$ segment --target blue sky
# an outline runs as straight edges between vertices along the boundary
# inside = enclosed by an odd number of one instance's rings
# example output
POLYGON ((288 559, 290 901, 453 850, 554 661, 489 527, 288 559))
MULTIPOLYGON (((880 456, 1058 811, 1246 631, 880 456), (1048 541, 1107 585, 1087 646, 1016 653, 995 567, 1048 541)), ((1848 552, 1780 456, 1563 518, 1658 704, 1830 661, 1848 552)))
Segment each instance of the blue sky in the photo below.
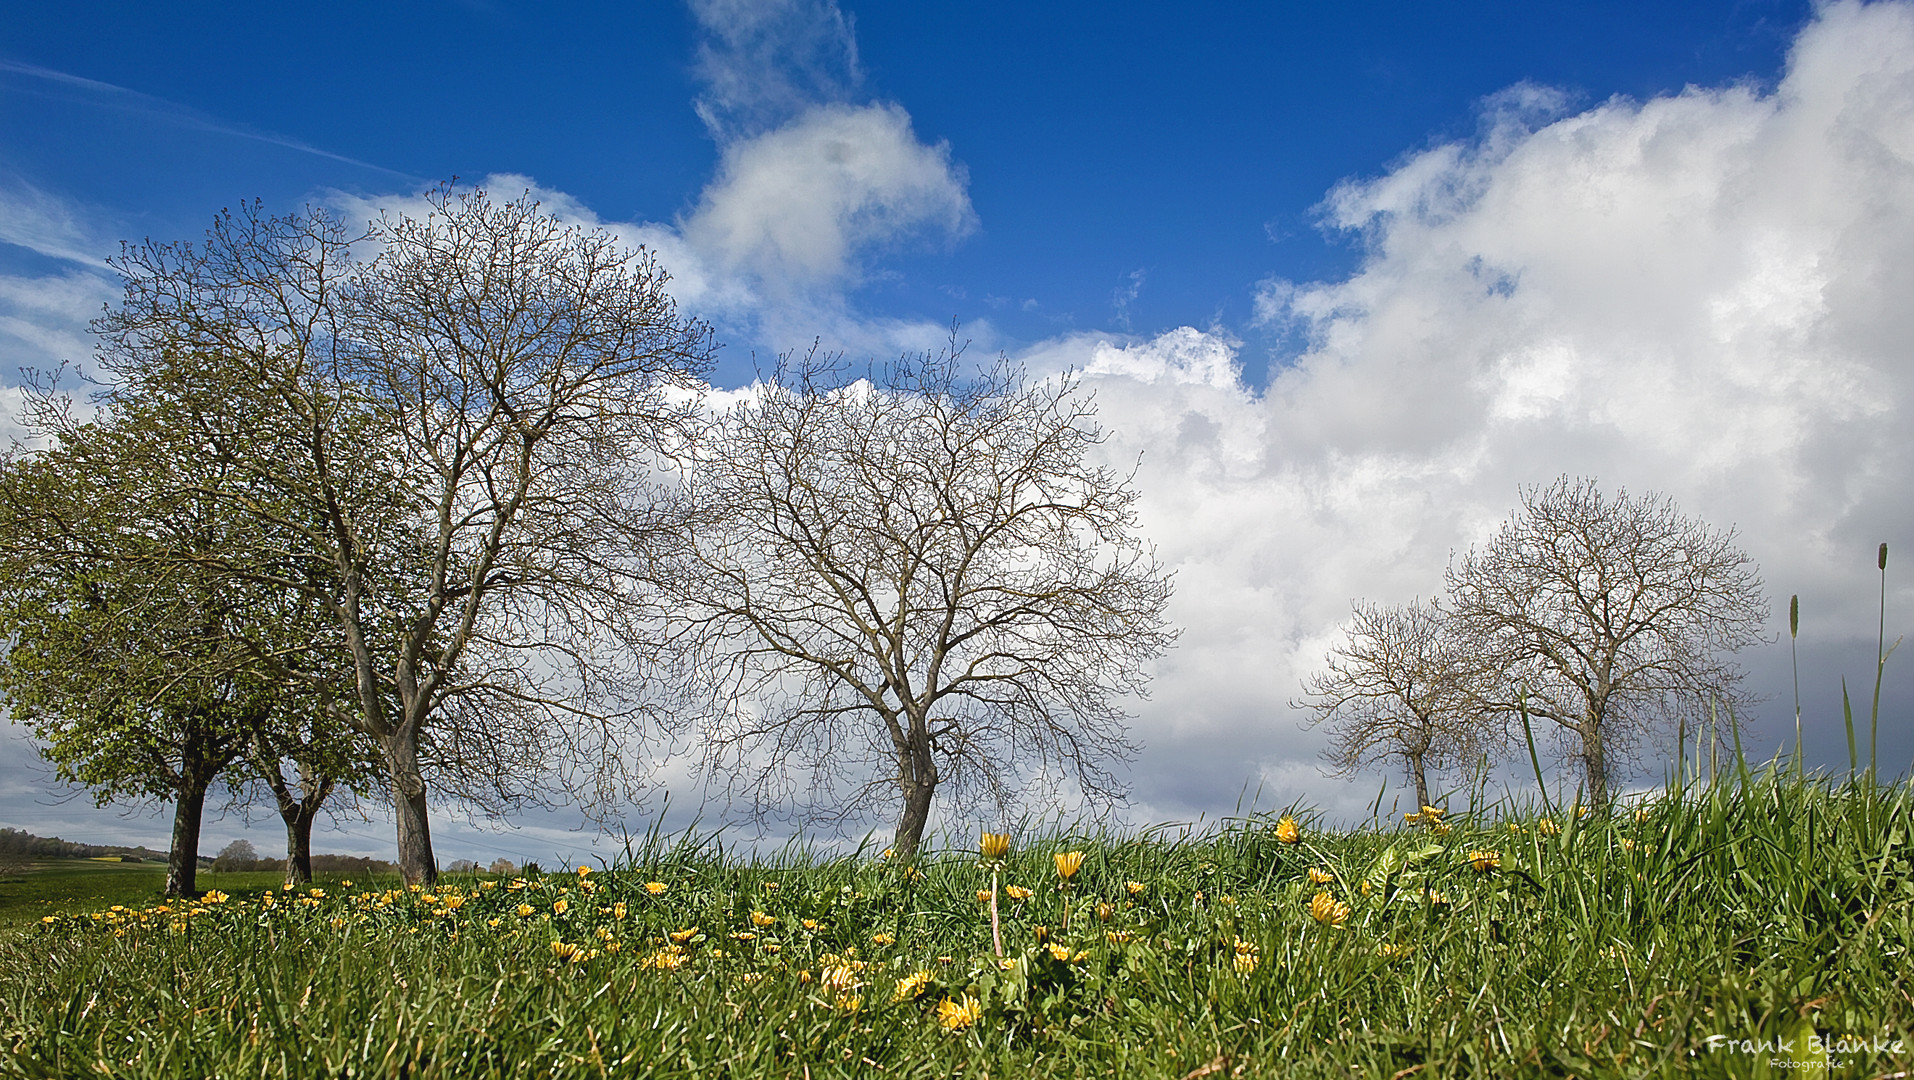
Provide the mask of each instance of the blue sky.
MULTIPOLYGON (((974 226, 880 244, 847 299, 865 315, 989 324, 1008 343, 1036 341, 1066 330, 1153 330, 1220 323, 1247 340, 1246 377, 1294 345, 1251 324, 1255 283, 1270 276, 1309 281, 1348 272, 1361 252, 1356 238, 1323 232, 1316 206, 1339 180, 1376 174, 1431 141, 1475 135, 1484 99, 1525 81, 1563 91, 1565 108, 1746 79, 1771 83, 1809 8, 1802 3, 1608 4, 1510 2, 1477 4, 1163 5, 896 4, 843 10, 856 49, 782 41, 742 62, 804 69, 809 100, 901 104, 923 143, 943 143, 967 176, 974 226)), ((287 207, 332 188, 376 196, 455 176, 521 175, 576 198, 606 220, 672 222, 691 214, 718 164, 719 145, 693 106, 713 91, 698 54, 713 38, 687 8, 665 3, 528 7, 493 3, 353 4, 237 11, 214 5, 52 4, 12 4, 0 47, 0 175, 85 206, 101 238, 194 236, 217 207, 250 197, 287 207)), ((727 327, 733 344, 777 350, 799 342, 750 340, 744 327, 727 327)), ((800 4, 796 19, 828 20, 825 10, 800 4)))
MULTIPOLYGON (((1388 602, 1439 592, 1449 556, 1485 539, 1527 486, 1569 473, 1670 495, 1695 516, 1738 529, 1779 607, 1803 595, 1803 691, 1815 759, 1845 767, 1838 680, 1872 687, 1880 540, 1914 558, 1914 458, 1906 434, 1914 388, 1914 9, 1905 3, 964 5, 732 0, 533 9, 475 2, 260 10, 24 1, 0 27, 0 435, 12 434, 14 369, 85 357, 85 320, 114 295, 99 262, 122 239, 195 237, 219 207, 255 197, 282 211, 312 200, 363 217, 453 176, 507 190, 531 186, 558 212, 657 249, 684 307, 713 322, 726 346, 715 382, 737 388, 768 355, 813 341, 867 357, 935 345, 954 318, 982 350, 1007 352, 1039 374, 1075 367, 1098 393, 1116 456, 1141 461, 1142 522, 1181 583, 1171 617, 1186 629, 1135 721, 1146 750, 1131 770, 1134 821, 1229 812, 1244 788, 1355 814, 1382 780, 1327 780, 1289 701, 1359 597, 1388 602)), ((164 823, 50 805, 23 741, 10 731, 0 775, 0 821, 45 833, 162 837, 164 823)), ((1746 659, 1752 686, 1770 696, 1753 725, 1765 754, 1793 727, 1784 622, 1746 659)), ((584 844, 564 820, 539 818, 500 838, 447 821, 443 857, 584 844)), ((1889 666, 1884 758, 1914 755, 1907 677, 1889 666)), ((1907 629, 1914 591, 1890 577, 1888 640, 1907 629)), ((333 846, 369 852, 389 843, 380 825, 333 846)))

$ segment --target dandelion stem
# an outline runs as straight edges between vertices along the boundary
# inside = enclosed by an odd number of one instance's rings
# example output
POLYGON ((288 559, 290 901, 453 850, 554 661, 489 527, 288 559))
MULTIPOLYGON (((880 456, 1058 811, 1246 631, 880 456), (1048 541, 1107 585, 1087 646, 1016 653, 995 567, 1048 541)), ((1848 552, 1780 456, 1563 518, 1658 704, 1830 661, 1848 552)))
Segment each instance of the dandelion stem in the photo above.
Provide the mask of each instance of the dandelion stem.
POLYGON ((990 910, 994 949, 996 957, 1002 957, 1004 953, 1001 936, 998 902, 998 871, 993 867, 991 879, 990 910))

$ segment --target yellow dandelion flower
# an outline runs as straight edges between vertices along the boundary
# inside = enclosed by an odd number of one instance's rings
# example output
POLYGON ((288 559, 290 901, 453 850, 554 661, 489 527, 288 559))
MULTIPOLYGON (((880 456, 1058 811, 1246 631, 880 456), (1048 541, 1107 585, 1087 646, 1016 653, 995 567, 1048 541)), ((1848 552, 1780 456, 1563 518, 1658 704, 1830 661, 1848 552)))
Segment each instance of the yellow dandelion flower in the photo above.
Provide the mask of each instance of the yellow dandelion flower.
POLYGON ((1136 896, 1141 894, 1146 891, 1147 887, 1144 883, 1132 880, 1125 883, 1125 888, 1128 894, 1132 896, 1136 896))
POLYGON ((1351 911, 1349 904, 1338 900, 1331 894, 1325 891, 1319 891, 1312 898, 1308 907, 1309 914, 1320 924, 1339 927, 1345 923, 1351 911))
POLYGON ((854 1013, 860 1010, 862 1005, 862 998, 854 994, 843 994, 836 997, 834 1001, 834 1007, 837 1011, 845 1013, 854 1013))
POLYGON ((775 917, 769 915, 762 911, 754 910, 750 915, 750 922, 755 926, 762 928, 771 926, 775 924, 777 920, 775 917))
POLYGON ((586 877, 594 872, 593 868, 585 865, 581 865, 576 868, 576 873, 581 879, 586 877))
POLYGON ((1414 951, 1413 946, 1407 944, 1389 943, 1385 942, 1378 945, 1376 949, 1377 954, 1386 959, 1393 960, 1405 959, 1412 955, 1414 951))
POLYGON ((967 993, 959 1000, 947 998, 938 1005, 937 1015, 940 1025, 947 1031, 959 1031, 971 1027, 981 1018, 983 1010, 981 1003, 967 993))
MULTIPOLYGON (((814 931, 818 929, 820 925, 817 919, 801 919, 801 926, 806 930, 814 931)), ((987 901, 987 894, 985 898, 987 901)))
POLYGON ((1298 843, 1302 835, 1300 827, 1292 816, 1286 814, 1279 819, 1275 831, 1276 839, 1285 845, 1298 843))
POLYGON ((983 832, 980 837, 979 851, 982 857, 988 860, 1000 860, 1006 857, 1010 848, 1011 839, 1009 835, 1001 833, 983 832))
POLYGON ((895 987, 892 998, 893 1003, 914 999, 921 994, 934 976, 927 970, 920 969, 898 981, 895 987))
POLYGON ((1312 867, 1307 870, 1307 877, 1310 884, 1321 886, 1333 883, 1335 879, 1334 873, 1324 869, 1312 867))
POLYGON ((1491 850, 1473 850, 1468 855, 1468 859, 1475 872, 1479 874, 1486 874, 1500 868, 1501 864, 1501 858, 1499 852, 1491 850))
POLYGON ((1259 957, 1254 953, 1237 952, 1233 958, 1234 971, 1242 975, 1249 975, 1255 971, 1259 962, 1259 957))
POLYGON ((1095 907, 1095 915, 1099 922, 1106 922, 1114 916, 1116 909, 1113 904, 1106 902, 1098 902, 1095 907))
POLYGON ((561 915, 567 912, 570 905, 568 900, 561 898, 553 903, 552 907, 553 913, 561 915))
POLYGON ((497 918, 487 920, 487 926, 493 928, 500 926, 501 920, 497 918))
POLYGON ((645 883, 644 887, 647 892, 652 895, 660 895, 667 891, 668 886, 665 882, 651 881, 645 883))
POLYGON ((534 909, 528 904, 519 904, 513 913, 520 918, 530 917, 533 913, 534 909))
POLYGON ((887 932, 880 932, 872 935, 871 940, 873 944, 881 946, 887 946, 895 944, 896 939, 894 935, 887 932))
POLYGON ((1021 901, 1029 899, 1034 893, 1031 889, 1015 885, 1006 885, 1003 890, 1013 900, 1021 901))
POLYGON ((659 970, 677 970, 686 963, 686 955, 681 951, 674 951, 670 949, 664 949, 653 953, 640 962, 640 967, 659 970))
POLYGON ((993 891, 986 889, 978 889, 976 893, 977 902, 981 904, 988 904, 991 900, 993 896, 993 891))
POLYGON ((1559 834, 1561 827, 1550 818, 1541 818, 1537 824, 1537 832, 1545 836, 1554 836, 1559 834))
POLYGON ((1635 819, 1637 823, 1647 823, 1651 816, 1650 809, 1647 805, 1642 805, 1636 810, 1635 819))
POLYGON ((1046 944, 1046 950, 1052 958, 1060 962, 1067 962, 1071 956, 1070 951, 1067 947, 1054 943, 1046 944))
POLYGON ((1085 854, 1080 851, 1054 853, 1053 860, 1059 877, 1068 882, 1078 873, 1084 862, 1085 854))
POLYGON ((621 920, 626 919, 628 912, 628 908, 626 903, 622 901, 617 901, 612 907, 612 912, 614 919, 621 920))
POLYGON ((582 946, 560 941, 554 941, 551 947, 555 956, 560 959, 569 959, 582 950, 582 946))
POLYGON ((483 891, 490 891, 495 890, 498 886, 497 880, 487 880, 479 883, 479 888, 483 891))

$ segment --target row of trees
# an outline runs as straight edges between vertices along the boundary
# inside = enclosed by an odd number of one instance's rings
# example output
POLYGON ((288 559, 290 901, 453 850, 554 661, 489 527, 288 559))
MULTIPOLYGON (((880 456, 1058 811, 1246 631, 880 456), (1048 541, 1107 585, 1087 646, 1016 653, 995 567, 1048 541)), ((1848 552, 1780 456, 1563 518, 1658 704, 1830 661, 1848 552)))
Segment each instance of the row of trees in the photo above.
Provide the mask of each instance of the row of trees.
POLYGON ((563 795, 604 810, 640 792, 653 754, 694 746, 709 771, 761 803, 843 814, 896 806, 898 851, 915 852, 936 790, 1008 803, 1036 779, 1114 798, 1104 762, 1127 751, 1117 699, 1142 687, 1142 662, 1168 645, 1169 578, 1136 536, 1128 477, 1091 463, 1102 433, 1074 380, 1030 384, 1006 365, 973 374, 955 348, 851 376, 818 356, 783 366, 745 402, 715 415, 701 406, 711 333, 676 310, 653 258, 543 214, 535 203, 444 187, 420 214, 388 214, 358 232, 320 211, 274 218, 255 206, 219 215, 203 244, 136 244, 115 260, 125 296, 94 325, 105 379, 87 402, 60 389, 61 372, 35 390, 27 419, 44 444, 0 459, 0 689, 61 773, 106 799, 163 797, 177 806, 169 893, 191 894, 202 804, 218 778, 267 791, 287 824, 290 875, 308 873, 311 821, 339 790, 382 799, 394 810, 400 869, 413 883, 434 879, 428 805, 450 799, 487 811, 563 795))
POLYGON ((1466 553, 1448 568, 1446 598, 1388 606, 1358 601, 1346 634, 1295 702, 1331 735, 1324 757, 1341 773, 1389 760, 1405 767, 1422 805, 1430 802, 1427 771, 1497 760, 1513 748, 1521 714, 1546 723, 1596 808, 1607 808, 1618 775, 1666 730, 1713 710, 1725 720, 1744 713, 1748 703, 1730 654, 1759 640, 1768 612, 1753 561, 1734 545, 1734 534, 1686 516, 1666 496, 1605 495, 1593 480, 1567 478, 1522 492, 1521 506, 1487 543, 1466 553))

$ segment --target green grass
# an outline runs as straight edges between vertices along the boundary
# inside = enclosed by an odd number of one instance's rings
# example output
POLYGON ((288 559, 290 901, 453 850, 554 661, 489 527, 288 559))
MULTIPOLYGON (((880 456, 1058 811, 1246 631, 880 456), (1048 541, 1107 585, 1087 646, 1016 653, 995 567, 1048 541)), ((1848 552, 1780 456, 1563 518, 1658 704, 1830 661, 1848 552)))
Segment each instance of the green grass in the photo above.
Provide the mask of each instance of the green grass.
MULTIPOLYGON (((106 909, 115 904, 130 907, 143 907, 161 902, 166 870, 164 863, 62 858, 29 860, 0 869, 0 928, 36 923, 49 914, 106 909)), ((220 872, 201 870, 196 881, 201 890, 257 893, 280 885, 284 875, 277 871, 220 872)), ((344 873, 319 873, 315 880, 322 885, 354 877, 344 873)))
POLYGON ((1034 891, 1027 901, 1001 897, 1009 968, 992 957, 987 910, 975 895, 990 880, 972 853, 948 852, 910 869, 879 858, 730 858, 707 841, 655 847, 613 872, 484 883, 467 877, 425 894, 361 882, 264 906, 262 889, 193 908, 74 914, 0 934, 0 1065, 6 1075, 478 1077, 537 1076, 1415 1076, 1877 1076, 1910 1066, 1914 1005, 1903 987, 1914 929, 1909 790, 1798 779, 1769 770, 1748 782, 1659 797, 1609 818, 1563 821, 1553 834, 1531 813, 1451 818, 1445 830, 1396 824, 1282 842, 1269 819, 1237 820, 1209 832, 1023 838, 1002 880, 1034 891), (1710 1041, 1805 1045, 1808 1034, 1890 1042, 1841 1056, 1833 1069, 1786 1069, 1785 1056, 1710 1041), (1071 892, 1060 891, 1051 853, 1068 849, 1088 854, 1071 892), (1317 891, 1349 906, 1339 927, 1310 914, 1317 891), (976 1020, 953 1028, 939 1018, 969 1000, 976 1020))

